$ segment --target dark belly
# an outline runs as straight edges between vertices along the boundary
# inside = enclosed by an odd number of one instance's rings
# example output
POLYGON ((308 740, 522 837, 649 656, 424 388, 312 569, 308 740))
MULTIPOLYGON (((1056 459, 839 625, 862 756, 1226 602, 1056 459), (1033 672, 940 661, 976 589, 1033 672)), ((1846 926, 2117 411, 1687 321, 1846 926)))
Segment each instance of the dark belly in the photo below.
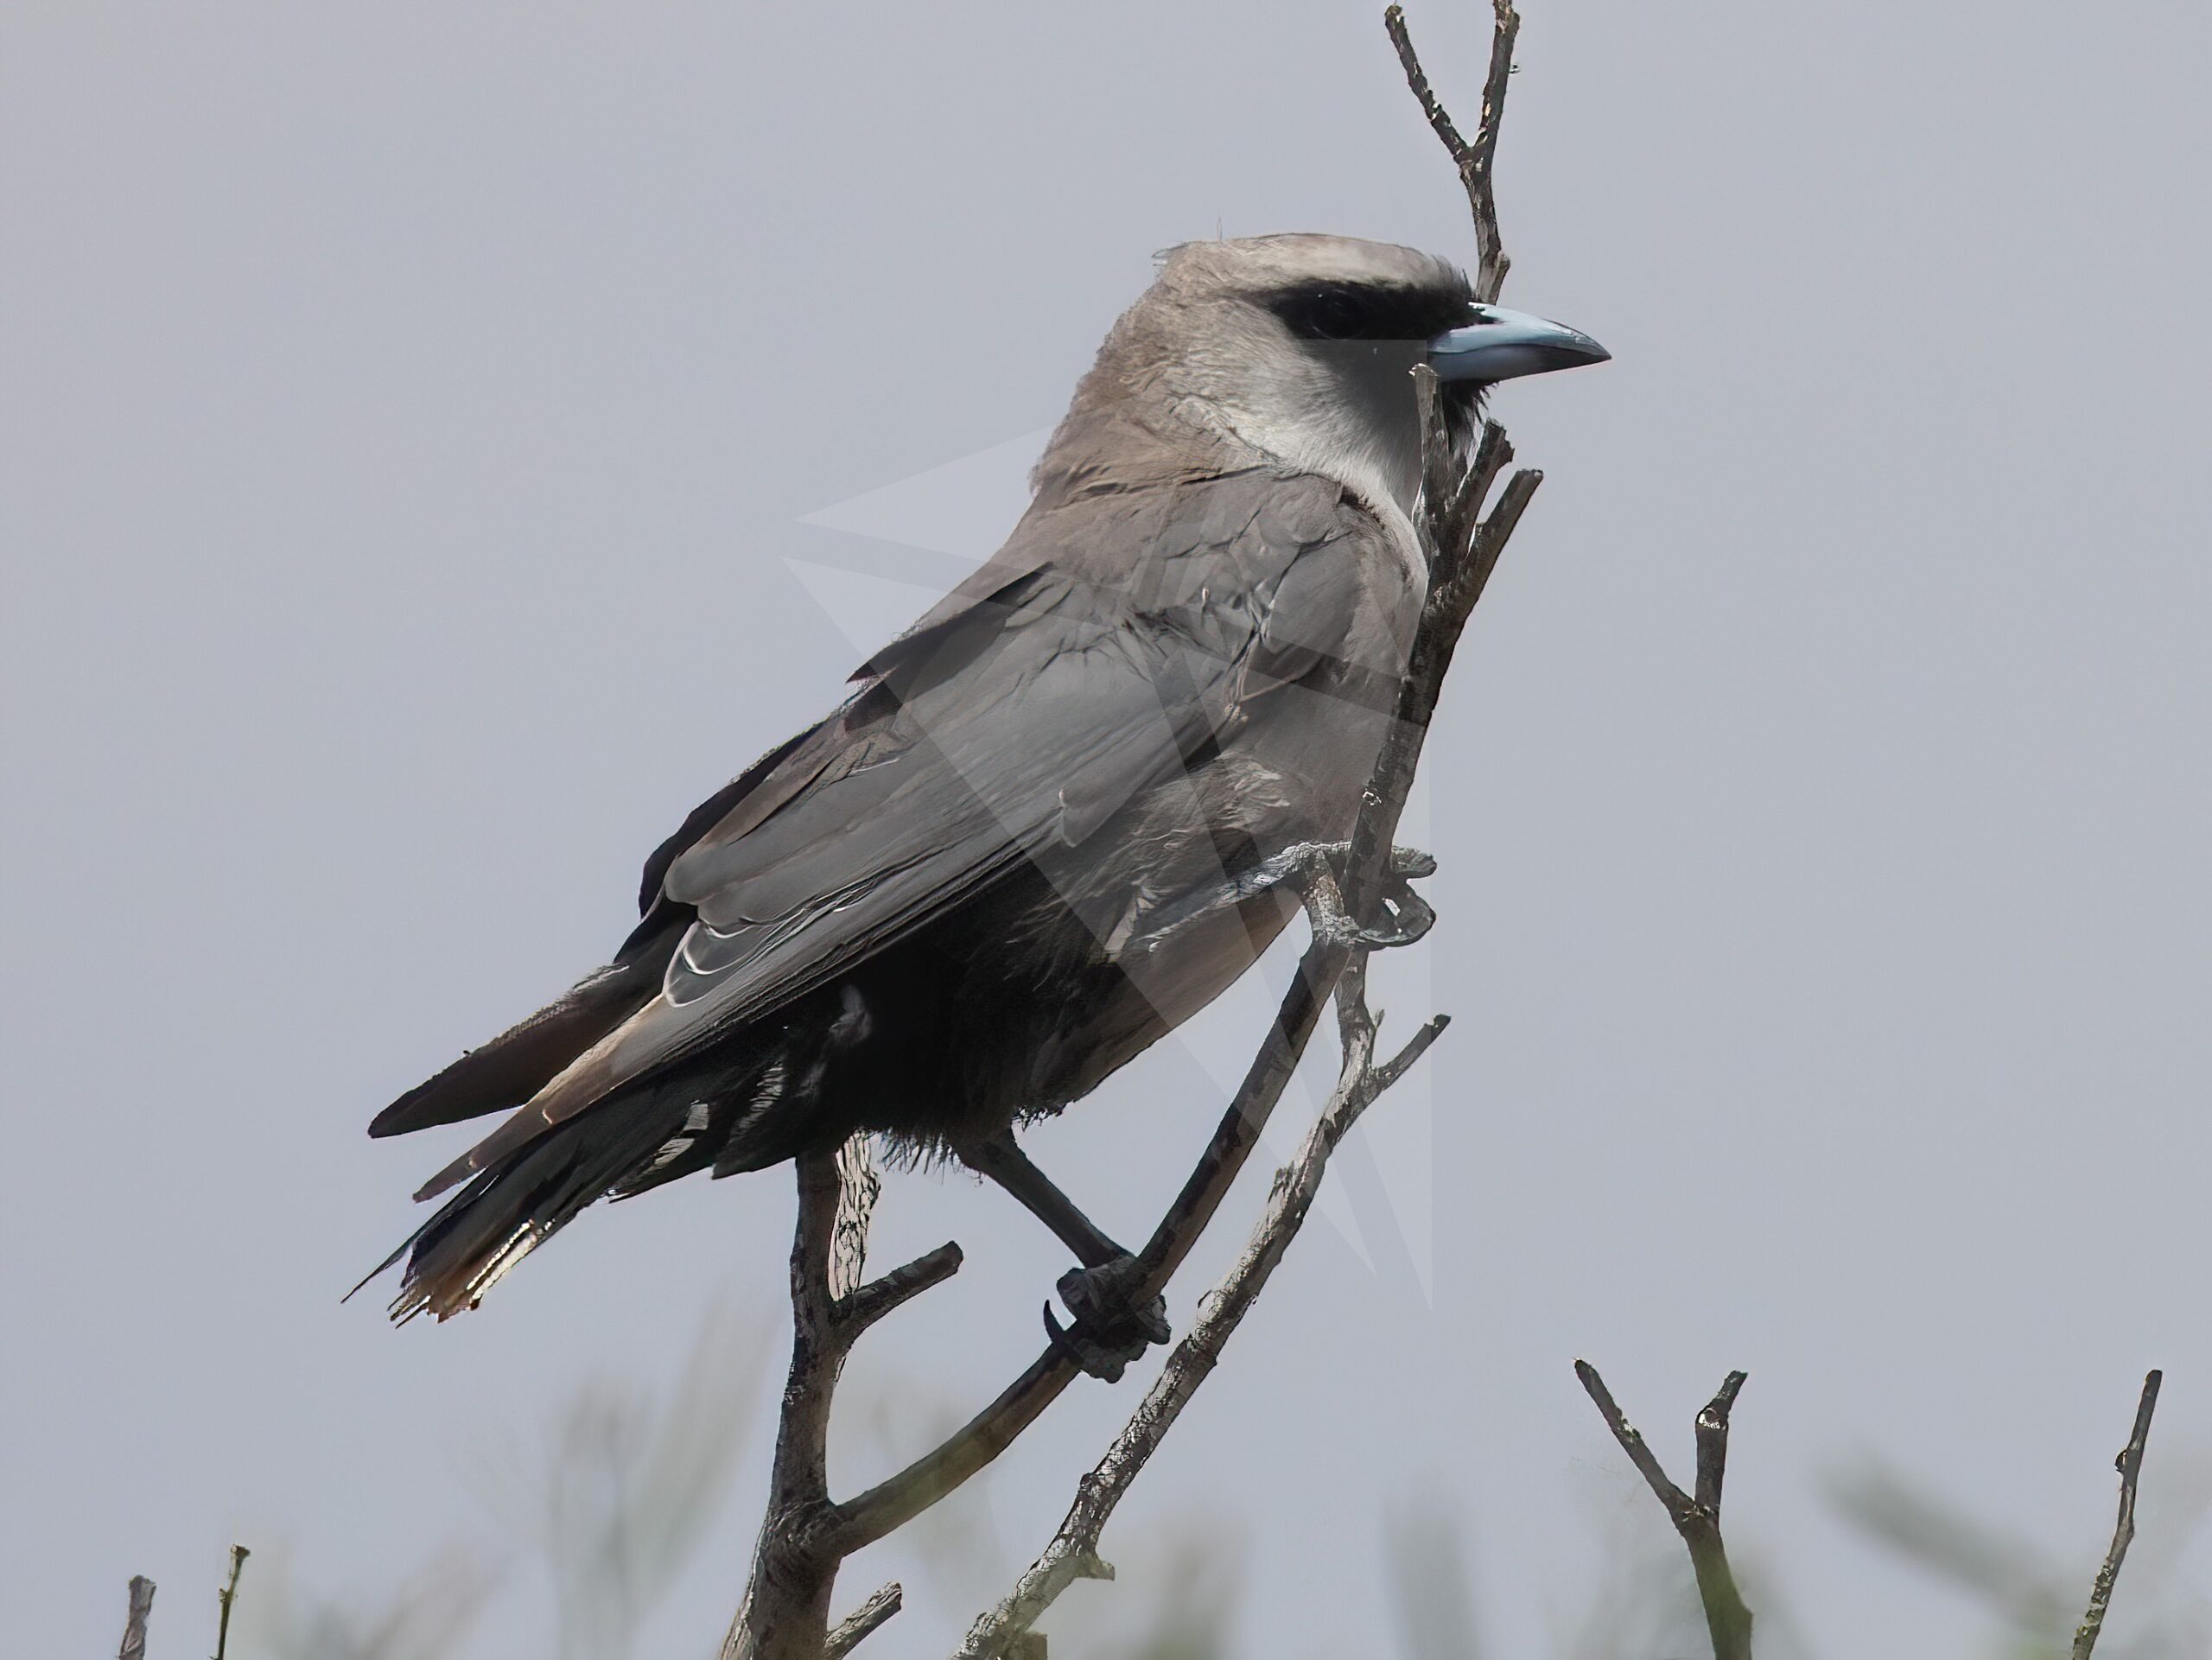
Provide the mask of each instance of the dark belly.
POLYGON ((1212 1001, 1252 964, 1295 908, 1269 895, 1191 925, 1126 968, 1115 962, 1092 925, 1061 900, 1046 877, 1027 868, 969 906, 877 957, 815 998, 814 1020, 846 1018, 851 1040, 827 1051, 812 1106, 810 1145, 832 1145, 858 1128, 882 1132, 925 1154, 954 1149, 1065 1107, 1212 1001))

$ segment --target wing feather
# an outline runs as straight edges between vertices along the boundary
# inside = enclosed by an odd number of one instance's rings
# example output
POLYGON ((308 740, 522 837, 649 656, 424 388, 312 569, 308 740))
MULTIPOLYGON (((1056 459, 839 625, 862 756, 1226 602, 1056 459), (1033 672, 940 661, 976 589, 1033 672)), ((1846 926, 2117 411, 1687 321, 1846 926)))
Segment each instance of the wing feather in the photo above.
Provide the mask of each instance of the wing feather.
POLYGON ((493 1134, 423 1190, 425 1198, 493 1163, 606 1096, 807 992, 957 906, 1050 842, 1078 843, 1218 740, 1251 700, 1308 671, 1343 634, 1350 608, 1343 573, 1371 543, 1375 525, 1327 480, 1255 470, 1032 513, 994 566, 868 664, 864 685, 840 715, 755 766, 753 786, 716 798, 722 815, 681 847, 663 849, 654 901, 694 913, 658 995, 582 1053, 493 1134))

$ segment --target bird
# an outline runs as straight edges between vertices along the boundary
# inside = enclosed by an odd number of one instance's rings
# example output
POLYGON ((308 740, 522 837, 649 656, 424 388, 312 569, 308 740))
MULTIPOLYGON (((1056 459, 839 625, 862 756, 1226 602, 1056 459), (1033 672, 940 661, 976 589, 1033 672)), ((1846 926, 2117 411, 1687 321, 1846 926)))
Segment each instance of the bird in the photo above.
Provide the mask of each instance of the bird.
MULTIPOLYGON (((378 1112, 369 1134, 390 1137, 504 1110, 510 1116, 416 1193, 443 1202, 376 1271, 405 1262, 392 1317, 453 1317, 598 1199, 630 1199, 686 1176, 757 1171, 871 1134, 915 1161, 965 1164, 1019 1199, 1077 1257, 1060 1283, 1078 1363, 1103 1377, 1167 1333, 1160 1304, 1135 1307, 1116 1275, 1133 1259, 1027 1157, 1014 1132, 1078 1100, 1230 987, 1296 915, 1316 857, 1345 843, 1388 726, 1426 588, 1415 522, 1422 467, 1414 366, 1432 366, 1448 443, 1465 460, 1490 388, 1502 380, 1605 360, 1605 350, 1577 329, 1478 301, 1460 267, 1414 249, 1341 236, 1299 233, 1189 242, 1160 253, 1153 282, 1114 324, 1031 474, 1033 499, 1000 551, 857 670, 839 708, 757 760, 694 810, 645 863, 637 925, 605 967, 378 1112)), ((1427 914, 1408 885, 1433 863, 1408 851, 1391 868, 1395 912, 1363 937, 1383 945, 1417 935, 1427 914)))

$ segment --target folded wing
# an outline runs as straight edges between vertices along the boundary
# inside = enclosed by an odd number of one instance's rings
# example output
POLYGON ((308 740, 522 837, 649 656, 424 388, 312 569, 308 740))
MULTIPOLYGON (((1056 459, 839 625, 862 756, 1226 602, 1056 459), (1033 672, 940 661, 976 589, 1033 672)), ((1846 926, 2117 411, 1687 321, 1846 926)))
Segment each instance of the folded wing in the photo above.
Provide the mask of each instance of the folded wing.
POLYGON ((658 855, 641 937, 666 927, 677 942, 657 991, 548 1081, 499 1129, 423 1190, 426 1198, 499 1162, 615 1091, 696 1053, 945 913, 1047 844, 1082 843, 1124 805, 1175 774, 1233 730, 1252 701, 1320 662, 1343 628, 1344 576, 1375 529, 1325 480, 1253 471, 1031 514, 988 574, 873 659, 847 709, 710 802, 658 855))

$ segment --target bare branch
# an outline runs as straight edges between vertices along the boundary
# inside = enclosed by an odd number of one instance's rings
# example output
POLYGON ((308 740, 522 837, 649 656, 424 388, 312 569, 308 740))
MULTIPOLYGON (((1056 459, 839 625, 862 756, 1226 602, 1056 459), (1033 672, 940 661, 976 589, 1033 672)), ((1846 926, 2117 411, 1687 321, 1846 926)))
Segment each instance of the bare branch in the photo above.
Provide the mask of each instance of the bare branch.
POLYGON ((2162 1381, 2162 1371, 2152 1369, 2145 1377, 2130 1438, 2114 1461, 2122 1481, 2115 1531, 2104 1562, 2094 1580, 2089 1606, 2072 1644, 2071 1660, 2088 1660, 2101 1631, 2120 1571, 2134 1535, 2134 1515, 2138 1488, 2150 1425, 2162 1381))
POLYGON ((950 1242, 863 1286, 837 1301, 836 1316, 841 1340, 849 1345, 860 1334, 912 1297, 952 1276, 963 1264, 964 1256, 957 1242, 950 1242))
POLYGON ((219 1623, 217 1644, 213 1660, 226 1660, 227 1633, 243 1565, 251 1554, 246 1547, 234 1543, 231 1549, 227 1581, 219 1593, 219 1623))
POLYGON ((860 1643, 902 1609, 904 1590, 895 1580, 882 1587, 829 1633, 824 1650, 824 1660, 843 1660, 860 1643))
POLYGON ((1472 460, 1452 497, 1446 524, 1457 526, 1478 513, 1499 472, 1512 461, 1514 452, 1501 425, 1493 420, 1484 422, 1472 460))
POLYGON ((1494 28, 1479 125, 1471 143, 1463 137, 1435 95, 1414 50, 1402 6, 1392 4, 1385 10, 1384 22, 1408 84, 1433 130, 1447 149, 1467 194, 1476 229, 1478 264, 1475 283, 1476 298, 1490 303, 1497 300, 1511 262, 1503 248, 1493 192, 1494 158, 1520 20, 1510 0, 1493 0, 1494 28))
POLYGON ((1711 1402, 1699 1414, 1695 1422, 1696 1458, 1695 1501, 1698 1507, 1718 1518, 1721 1504, 1729 1431, 1729 1415, 1737 1396, 1747 1377, 1741 1371, 1731 1372, 1711 1402))
POLYGON ((1732 1371, 1695 1421, 1698 1496, 1694 1499, 1670 1480, 1639 1432, 1630 1424, 1595 1368, 1578 1358, 1574 1371, 1613 1435, 1664 1507, 1688 1550, 1716 1660, 1750 1660, 1752 1616, 1742 1599, 1728 1564, 1719 1524, 1719 1504, 1731 1411, 1747 1375, 1732 1371))
POLYGON ((1694 1502, 1669 1479, 1638 1431, 1630 1425, 1595 1368, 1579 1359, 1575 1363, 1576 1374, 1599 1411, 1611 1432, 1677 1524, 1694 1510, 1694 1502))
POLYGON ((841 1163, 859 1174, 861 1165, 843 1154, 815 1154, 797 1159, 798 1215, 790 1269, 794 1340, 772 1466, 771 1491, 744 1600, 722 1645, 722 1660, 820 1660, 826 1639, 829 1602, 838 1559, 820 1550, 819 1537, 827 1516, 826 1446, 833 1395, 848 1345, 837 1326, 832 1277, 857 1277, 864 1256, 865 1230, 874 1195, 849 1197, 841 1163), (846 1224, 839 1264, 832 1269, 841 1223, 846 1224))
POLYGON ((119 1660, 145 1660, 148 1629, 156 1588, 155 1582, 143 1576, 132 1576, 128 1586, 128 1607, 126 1626, 119 1649, 119 1660))

